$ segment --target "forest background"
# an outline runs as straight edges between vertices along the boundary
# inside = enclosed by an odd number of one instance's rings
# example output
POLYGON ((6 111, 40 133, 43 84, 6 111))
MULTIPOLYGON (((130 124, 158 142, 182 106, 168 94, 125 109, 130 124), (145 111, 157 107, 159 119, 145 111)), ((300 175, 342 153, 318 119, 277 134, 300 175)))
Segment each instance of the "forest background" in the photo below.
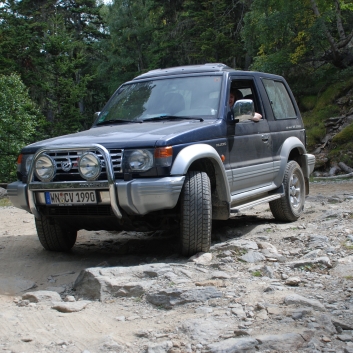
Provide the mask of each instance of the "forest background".
MULTIPOLYGON (((283 75, 290 84, 302 111, 308 132, 308 150, 313 149, 325 135, 325 119, 342 113, 334 100, 353 89, 353 0, 118 0, 114 0, 109 3, 93 0, 0 0, 0 182, 14 181, 17 156, 23 146, 37 140, 87 129, 92 125, 94 113, 100 110, 120 84, 150 69, 193 64, 220 62, 237 69, 262 71, 283 75)), ((348 164, 353 158, 349 151, 353 150, 353 123, 346 127, 342 139, 337 139, 332 158, 344 155, 348 164)))

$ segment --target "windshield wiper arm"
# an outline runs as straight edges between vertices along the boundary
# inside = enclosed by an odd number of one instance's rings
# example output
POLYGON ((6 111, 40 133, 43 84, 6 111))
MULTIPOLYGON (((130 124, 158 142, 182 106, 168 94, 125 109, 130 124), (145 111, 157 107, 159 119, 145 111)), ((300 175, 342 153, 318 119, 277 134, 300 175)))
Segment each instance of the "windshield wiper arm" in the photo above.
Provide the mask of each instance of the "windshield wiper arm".
POLYGON ((140 120, 141 122, 148 121, 159 120, 176 119, 193 120, 198 120, 201 122, 205 121, 204 120, 203 118, 197 117, 183 116, 165 115, 159 115, 161 116, 157 116, 150 118, 148 118, 140 120))
POLYGON ((115 119, 111 119, 109 120, 108 120, 100 122, 97 123, 96 126, 107 125, 111 124, 128 123, 142 123, 142 121, 140 120, 131 120, 115 119))

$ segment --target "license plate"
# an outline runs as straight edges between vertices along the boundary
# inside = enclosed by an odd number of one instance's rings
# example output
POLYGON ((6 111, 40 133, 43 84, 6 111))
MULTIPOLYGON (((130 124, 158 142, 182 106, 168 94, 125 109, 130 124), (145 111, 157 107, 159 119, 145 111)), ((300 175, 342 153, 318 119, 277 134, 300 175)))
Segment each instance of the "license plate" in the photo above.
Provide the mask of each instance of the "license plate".
POLYGON ((97 203, 95 191, 76 191, 72 192, 64 191, 59 192, 45 192, 45 199, 47 205, 68 204, 72 205, 73 204, 95 204, 97 203))

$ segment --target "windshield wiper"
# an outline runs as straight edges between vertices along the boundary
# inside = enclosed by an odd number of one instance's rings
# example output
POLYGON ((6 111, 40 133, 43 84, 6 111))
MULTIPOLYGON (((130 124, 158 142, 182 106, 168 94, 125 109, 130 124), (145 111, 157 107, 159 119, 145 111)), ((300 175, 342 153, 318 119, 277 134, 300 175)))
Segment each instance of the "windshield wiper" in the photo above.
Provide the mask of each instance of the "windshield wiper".
POLYGON ((96 126, 107 125, 111 124, 128 123, 140 123, 143 121, 135 120, 131 120, 115 119, 111 119, 109 120, 108 120, 100 122, 97 123, 96 126))
POLYGON ((157 116, 150 118, 148 118, 140 120, 141 122, 148 121, 164 120, 173 119, 193 120, 198 120, 201 122, 205 121, 204 120, 203 118, 197 117, 182 116, 166 115, 159 115, 161 116, 157 116))

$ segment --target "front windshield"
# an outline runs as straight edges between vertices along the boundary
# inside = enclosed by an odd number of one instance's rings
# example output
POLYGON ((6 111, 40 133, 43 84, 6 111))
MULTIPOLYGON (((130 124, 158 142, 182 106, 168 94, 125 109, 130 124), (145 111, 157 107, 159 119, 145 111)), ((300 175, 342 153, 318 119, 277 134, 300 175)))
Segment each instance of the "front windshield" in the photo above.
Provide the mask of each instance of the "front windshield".
POLYGON ((128 122, 139 121, 143 121, 160 117, 215 117, 218 111, 222 77, 220 76, 191 76, 180 78, 171 78, 140 82, 134 82, 124 85, 116 92, 112 98, 104 108, 100 114, 96 124, 104 124, 104 122, 124 121, 128 122))

